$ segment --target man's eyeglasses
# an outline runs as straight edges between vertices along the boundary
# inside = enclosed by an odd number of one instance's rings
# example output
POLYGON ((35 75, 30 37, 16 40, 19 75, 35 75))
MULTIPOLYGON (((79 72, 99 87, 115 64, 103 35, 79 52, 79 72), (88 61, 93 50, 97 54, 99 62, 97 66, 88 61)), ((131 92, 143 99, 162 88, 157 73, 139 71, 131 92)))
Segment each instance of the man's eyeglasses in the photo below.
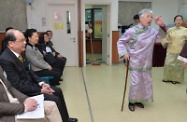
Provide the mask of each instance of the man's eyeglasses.
POLYGON ((17 41, 14 42, 25 42, 27 40, 25 39, 21 39, 17 41))

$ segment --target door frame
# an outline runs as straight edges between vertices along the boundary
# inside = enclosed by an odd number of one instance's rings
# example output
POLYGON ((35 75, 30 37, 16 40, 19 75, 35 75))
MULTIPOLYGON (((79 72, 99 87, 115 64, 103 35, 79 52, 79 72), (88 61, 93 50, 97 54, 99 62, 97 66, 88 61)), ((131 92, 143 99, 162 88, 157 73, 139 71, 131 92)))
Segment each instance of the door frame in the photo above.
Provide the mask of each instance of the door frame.
MULTIPOLYGON (((85 9, 86 9, 85 6, 88 5, 103 5, 107 6, 107 14, 111 12, 111 3, 99 3, 95 2, 97 3, 91 2, 87 2, 83 4, 82 7, 82 11, 81 13, 84 13, 84 14, 82 14, 82 18, 83 18, 81 23, 83 31, 83 66, 86 66, 86 41, 85 34, 86 36, 85 31, 85 9)), ((107 23, 109 23, 108 32, 107 36, 109 36, 109 39, 107 43, 107 58, 108 56, 107 62, 108 60, 107 64, 110 65, 112 65, 112 37, 111 22, 111 16, 109 17, 110 19, 107 19, 107 23)))

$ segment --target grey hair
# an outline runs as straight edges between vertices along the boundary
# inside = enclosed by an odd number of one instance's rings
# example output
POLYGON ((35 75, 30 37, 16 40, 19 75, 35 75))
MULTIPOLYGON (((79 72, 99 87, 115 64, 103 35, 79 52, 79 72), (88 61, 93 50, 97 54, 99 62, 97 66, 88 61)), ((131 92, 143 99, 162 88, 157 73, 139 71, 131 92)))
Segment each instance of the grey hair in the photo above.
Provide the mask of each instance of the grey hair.
POLYGON ((144 9, 139 12, 139 17, 143 16, 144 14, 149 13, 153 14, 153 11, 150 9, 144 9))

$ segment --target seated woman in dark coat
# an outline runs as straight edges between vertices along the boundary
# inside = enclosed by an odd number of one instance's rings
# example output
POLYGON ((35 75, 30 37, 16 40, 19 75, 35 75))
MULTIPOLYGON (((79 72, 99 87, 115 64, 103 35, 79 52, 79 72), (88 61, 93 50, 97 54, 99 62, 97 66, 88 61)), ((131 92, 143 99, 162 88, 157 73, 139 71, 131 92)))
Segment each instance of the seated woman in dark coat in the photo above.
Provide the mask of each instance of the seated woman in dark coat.
POLYGON ((51 46, 48 45, 49 39, 49 38, 47 33, 41 33, 39 39, 39 44, 37 46, 40 51, 43 55, 46 62, 48 62, 51 66, 55 68, 59 68, 62 72, 63 75, 63 72, 65 65, 66 62, 65 62, 58 57, 58 53, 57 53, 54 51, 53 50, 51 47, 51 46))

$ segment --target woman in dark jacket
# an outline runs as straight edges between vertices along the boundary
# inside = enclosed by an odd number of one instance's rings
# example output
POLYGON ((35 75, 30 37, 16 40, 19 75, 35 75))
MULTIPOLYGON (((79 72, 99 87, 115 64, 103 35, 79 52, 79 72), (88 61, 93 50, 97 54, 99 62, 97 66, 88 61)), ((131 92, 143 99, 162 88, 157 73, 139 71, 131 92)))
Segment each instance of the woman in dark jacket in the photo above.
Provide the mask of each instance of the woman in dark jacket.
POLYGON ((47 62, 53 67, 60 69, 62 72, 63 75, 63 71, 65 66, 65 62, 58 57, 58 54, 60 53, 56 53, 51 47, 51 46, 48 45, 49 39, 48 34, 46 33, 41 33, 39 39, 39 44, 37 46, 40 51, 43 55, 46 62, 47 62))

